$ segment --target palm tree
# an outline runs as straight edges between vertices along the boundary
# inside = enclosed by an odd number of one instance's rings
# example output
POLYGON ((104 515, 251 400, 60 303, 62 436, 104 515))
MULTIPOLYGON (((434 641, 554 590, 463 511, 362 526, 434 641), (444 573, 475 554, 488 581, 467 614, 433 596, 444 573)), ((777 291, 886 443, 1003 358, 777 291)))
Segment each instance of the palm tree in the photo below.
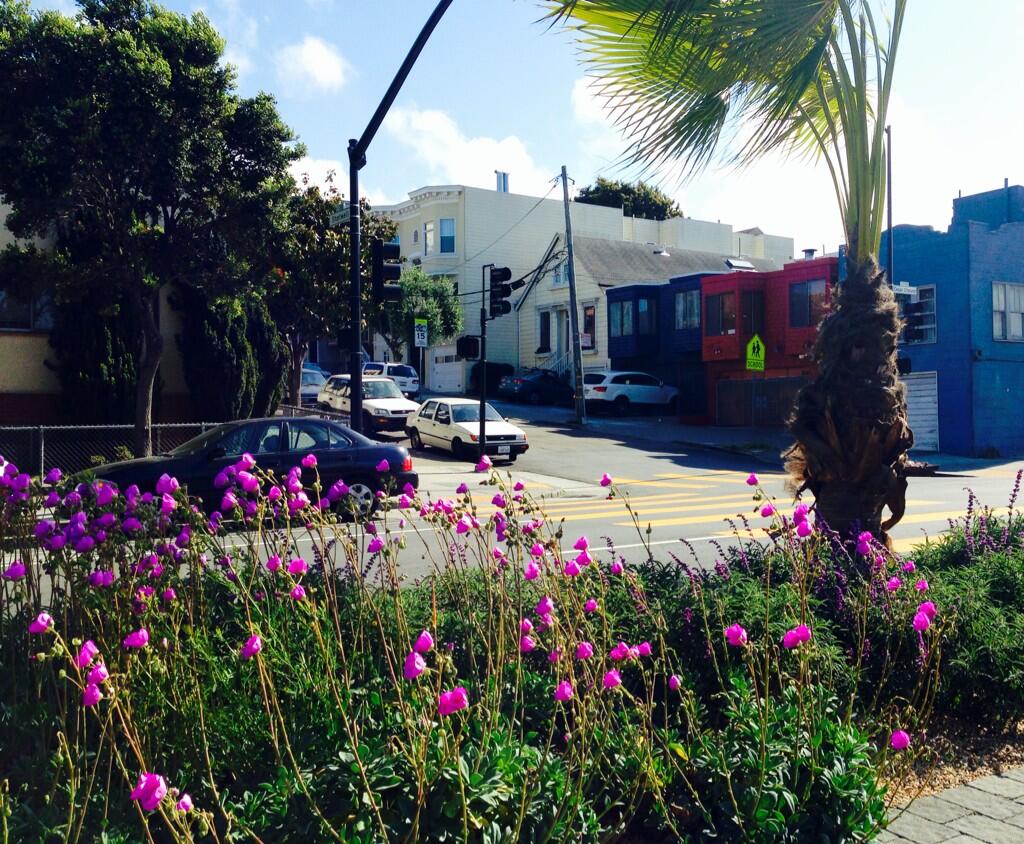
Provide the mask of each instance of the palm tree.
POLYGON ((773 152, 819 157, 828 164, 846 239, 847 277, 821 326, 813 352, 818 374, 801 390, 789 426, 796 442, 784 455, 794 491, 814 494, 819 515, 836 531, 869 530, 879 538, 904 515, 906 482, 904 471, 913 436, 907 423, 905 396, 895 363, 900 321, 893 293, 877 263, 885 199, 883 136, 906 0, 889 0, 888 31, 880 36, 872 6, 881 0, 546 0, 551 20, 575 31, 584 63, 597 79, 597 90, 629 142, 623 161, 644 171, 673 165, 687 178, 716 160, 742 166, 773 152), (892 511, 888 521, 881 520, 885 505, 892 511))

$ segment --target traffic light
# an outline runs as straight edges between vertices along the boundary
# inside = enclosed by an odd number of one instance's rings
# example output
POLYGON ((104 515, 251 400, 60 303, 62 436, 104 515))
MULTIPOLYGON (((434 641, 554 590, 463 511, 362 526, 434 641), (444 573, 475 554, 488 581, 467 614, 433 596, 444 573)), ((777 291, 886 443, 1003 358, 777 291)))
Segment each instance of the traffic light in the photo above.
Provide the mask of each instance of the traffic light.
POLYGON ((458 356, 467 360, 474 360, 480 358, 480 342, 478 337, 474 336, 465 336, 457 339, 456 344, 456 351, 458 356))
POLYGON ((400 245, 392 242, 385 242, 378 238, 372 241, 371 248, 371 272, 373 301, 377 304, 382 304, 386 302, 396 302, 401 300, 401 290, 400 285, 396 284, 401 274, 400 253, 400 245))
POLYGON ((510 313, 512 304, 506 300, 511 296, 513 286, 507 283, 511 278, 511 270, 507 267, 490 267, 490 301, 489 314, 491 319, 510 313))

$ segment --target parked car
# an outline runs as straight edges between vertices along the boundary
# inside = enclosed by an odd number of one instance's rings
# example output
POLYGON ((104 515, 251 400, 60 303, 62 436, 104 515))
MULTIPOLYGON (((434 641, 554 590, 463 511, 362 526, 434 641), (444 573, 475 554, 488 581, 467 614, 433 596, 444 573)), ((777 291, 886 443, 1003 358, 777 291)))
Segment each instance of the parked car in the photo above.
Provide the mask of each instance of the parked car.
POLYGON ((308 370, 318 372, 326 378, 329 378, 332 374, 331 372, 325 369, 318 364, 307 361, 303 363, 303 370, 308 370))
POLYGON ((584 373, 584 397, 587 404, 595 410, 610 409, 620 415, 625 415, 632 407, 657 407, 673 415, 677 410, 679 393, 678 389, 647 373, 628 371, 605 371, 584 373))
POLYGON ((363 365, 363 375, 381 375, 391 378, 397 384, 404 395, 411 398, 419 393, 420 387, 419 376, 415 368, 407 364, 387 362, 368 362, 363 365))
MULTIPOLYGON (((466 398, 441 398, 427 400, 408 421, 406 431, 410 438, 411 446, 415 451, 430 446, 450 451, 456 457, 462 459, 475 459, 478 453, 480 409, 479 401, 466 398)), ((526 432, 506 420, 489 404, 485 404, 485 418, 486 454, 506 458, 512 462, 529 448, 526 432)))
POLYGON ((302 407, 316 407, 318 402, 318 395, 322 387, 327 380, 319 371, 303 368, 301 373, 300 394, 300 402, 302 407))
MULTIPOLYGON (((404 397, 397 384, 390 378, 383 376, 364 376, 362 383, 363 391, 363 430, 367 432, 394 431, 404 431, 408 417, 419 409, 419 404, 404 397)), ((350 376, 340 375, 331 377, 326 388, 318 394, 318 401, 328 408, 347 415, 351 409, 350 376)))
MULTIPOLYGON (((215 427, 161 456, 106 464, 95 470, 96 476, 113 483, 122 489, 134 483, 144 490, 151 490, 159 477, 166 473, 178 479, 190 495, 201 498, 206 511, 211 512, 219 508, 223 491, 215 487, 214 480, 218 473, 239 460, 242 454, 249 453, 256 459, 258 468, 283 476, 307 454, 315 453, 321 486, 326 490, 337 480, 344 480, 350 491, 349 497, 340 502, 340 509, 352 506, 367 514, 375 508, 377 490, 390 489, 396 496, 407 482, 418 488, 418 477, 407 449, 394 444, 377 443, 336 422, 322 419, 274 417, 226 423, 215 427), (376 467, 385 458, 391 468, 386 472, 378 472, 376 467)), ((314 470, 302 468, 302 481, 309 487, 315 478, 314 470)))
POLYGON ((573 400, 573 386, 552 370, 534 368, 524 370, 516 374, 502 377, 499 383, 497 391, 499 395, 513 400, 524 401, 534 405, 545 404, 571 404, 573 400))

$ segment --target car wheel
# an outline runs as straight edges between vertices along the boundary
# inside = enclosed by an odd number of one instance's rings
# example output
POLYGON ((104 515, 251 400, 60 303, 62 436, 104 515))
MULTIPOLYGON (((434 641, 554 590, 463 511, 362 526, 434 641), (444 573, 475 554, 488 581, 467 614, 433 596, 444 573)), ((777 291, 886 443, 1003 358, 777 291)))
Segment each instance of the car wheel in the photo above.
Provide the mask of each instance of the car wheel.
POLYGON ((367 518, 371 516, 377 508, 378 502, 374 489, 369 484, 359 481, 349 485, 349 494, 339 501, 337 507, 341 513, 350 517, 367 518))
POLYGON ((615 411, 618 416, 624 416, 628 413, 630 406, 630 400, 625 396, 619 395, 614 401, 613 406, 615 411))
POLYGON ((459 460, 464 460, 468 459, 464 445, 460 438, 455 438, 452 442, 452 453, 455 458, 459 460))
POLYGON ((510 454, 508 458, 508 462, 511 463, 515 463, 517 459, 518 455, 514 454, 510 454))
POLYGON ((373 417, 369 414, 363 411, 362 416, 362 432, 364 436, 372 439, 376 438, 376 433, 373 428, 373 417))
POLYGON ((416 451, 421 451, 425 449, 425 447, 422 441, 418 430, 414 429, 410 429, 409 435, 411 448, 416 451))

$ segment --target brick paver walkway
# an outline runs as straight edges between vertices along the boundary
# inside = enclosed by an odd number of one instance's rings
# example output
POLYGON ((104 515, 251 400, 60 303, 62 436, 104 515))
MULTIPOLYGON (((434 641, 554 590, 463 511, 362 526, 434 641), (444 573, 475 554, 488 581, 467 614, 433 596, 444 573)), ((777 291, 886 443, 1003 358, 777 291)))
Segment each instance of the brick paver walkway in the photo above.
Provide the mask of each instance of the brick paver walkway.
POLYGON ((979 779, 967 784, 917 800, 877 838, 879 842, 929 844, 1024 844, 1024 767, 979 779))

